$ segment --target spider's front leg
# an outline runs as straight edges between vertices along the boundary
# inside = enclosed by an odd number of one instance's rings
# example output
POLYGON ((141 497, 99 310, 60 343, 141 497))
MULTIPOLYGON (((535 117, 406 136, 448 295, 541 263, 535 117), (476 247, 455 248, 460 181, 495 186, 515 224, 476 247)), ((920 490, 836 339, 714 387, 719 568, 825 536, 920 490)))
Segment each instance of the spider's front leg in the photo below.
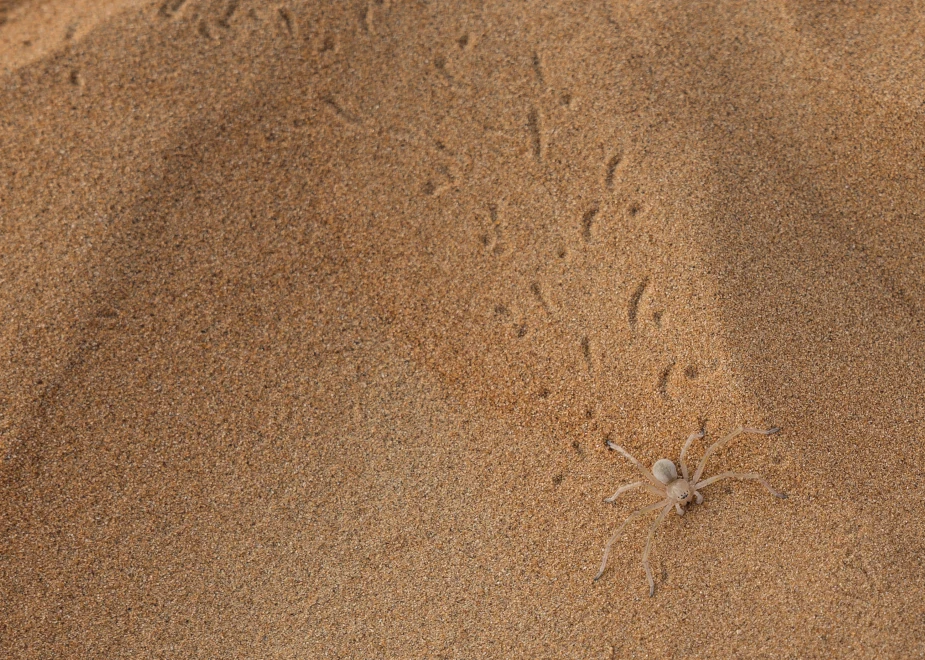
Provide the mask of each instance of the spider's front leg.
POLYGON ((648 559, 650 553, 652 542, 656 529, 671 509, 670 501, 663 509, 650 528, 648 537, 642 557, 642 562, 646 575, 650 590, 649 597, 654 596, 655 586, 648 559))
POLYGON ((709 478, 698 483, 696 487, 701 488, 705 487, 722 479, 731 478, 746 480, 755 480, 762 484, 770 494, 778 498, 783 499, 788 498, 787 494, 775 490, 762 476, 757 473, 746 473, 724 472, 709 478))
MULTIPOLYGON (((667 498, 662 501, 646 506, 631 513, 611 537, 606 544, 600 569, 593 579, 595 581, 599 580, 604 573, 612 546, 620 537, 623 530, 629 522, 640 516, 657 509, 661 507, 665 507, 664 512, 670 509, 671 501, 667 498)), ((644 560, 647 556, 647 552, 645 553, 644 560)))

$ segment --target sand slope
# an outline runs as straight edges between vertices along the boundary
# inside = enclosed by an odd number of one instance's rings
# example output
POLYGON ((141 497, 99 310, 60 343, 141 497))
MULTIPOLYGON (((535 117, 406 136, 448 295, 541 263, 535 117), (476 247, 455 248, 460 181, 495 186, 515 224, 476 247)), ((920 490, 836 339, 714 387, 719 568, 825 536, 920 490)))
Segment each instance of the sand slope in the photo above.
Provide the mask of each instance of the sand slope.
POLYGON ((5 657, 47 657, 916 657, 925 655, 925 525, 916 476, 923 462, 925 265, 921 7, 800 3, 259 3, 248 0, 172 0, 153 4, 85 2, 83 30, 60 39, 54 3, 9 3, 0 38, 0 253, 0 649, 5 657), (686 434, 703 426, 709 435, 693 454, 739 424, 783 427, 780 435, 743 437, 711 461, 708 471, 758 470, 791 497, 776 501, 755 484, 727 482, 708 488, 704 505, 665 520, 653 549, 656 595, 650 600, 639 558, 646 532, 640 523, 623 539, 604 578, 591 582, 610 531, 648 496, 601 502, 635 473, 605 442, 618 441, 645 463, 676 455, 686 434), (13 46, 40 25, 43 52, 27 55, 13 46))

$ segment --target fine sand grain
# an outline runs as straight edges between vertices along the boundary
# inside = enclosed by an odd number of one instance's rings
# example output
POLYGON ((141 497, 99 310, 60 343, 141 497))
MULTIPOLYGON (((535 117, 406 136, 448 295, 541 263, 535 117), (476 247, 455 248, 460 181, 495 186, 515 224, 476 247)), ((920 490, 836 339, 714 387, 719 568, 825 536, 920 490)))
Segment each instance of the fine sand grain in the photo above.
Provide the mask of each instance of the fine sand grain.
POLYGON ((914 2, 477 2, 181 0, 0 0, 0 658, 736 658, 925 657, 925 449, 925 8, 914 2), (778 435, 741 437, 711 460, 708 472, 757 470, 790 498, 775 500, 756 483, 727 481, 709 488, 703 505, 666 519, 654 542, 655 597, 650 599, 640 560, 646 523, 635 524, 617 546, 604 578, 592 583, 608 535, 647 495, 602 502, 635 473, 605 442, 615 440, 647 464, 676 454, 690 431, 706 429, 692 456, 739 424, 784 429, 778 435))

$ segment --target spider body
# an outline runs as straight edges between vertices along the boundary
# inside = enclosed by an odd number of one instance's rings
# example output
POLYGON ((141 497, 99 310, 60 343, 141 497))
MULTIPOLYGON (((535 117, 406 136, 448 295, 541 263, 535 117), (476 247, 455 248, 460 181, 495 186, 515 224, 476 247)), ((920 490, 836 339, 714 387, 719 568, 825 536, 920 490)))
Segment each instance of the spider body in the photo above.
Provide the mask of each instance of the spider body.
POLYGON ((774 490, 766 480, 756 473, 745 473, 725 472, 703 480, 701 478, 706 462, 711 454, 741 433, 769 435, 778 432, 779 428, 764 430, 740 427, 712 445, 705 453, 691 478, 685 459, 686 454, 692 442, 705 436, 703 431, 692 433, 684 443, 680 455, 681 476, 670 459, 659 459, 649 470, 623 448, 609 441, 608 446, 625 456, 646 479, 623 486, 604 502, 614 502, 621 493, 640 487, 660 498, 659 502, 641 508, 633 512, 616 531, 607 543, 600 568, 594 579, 598 580, 604 573, 612 546, 620 537, 627 524, 632 520, 646 513, 661 509, 660 513, 650 528, 642 559, 650 589, 650 597, 654 595, 654 584, 648 560, 655 531, 673 506, 679 516, 684 515, 686 506, 691 503, 702 504, 703 498, 699 490, 725 478, 733 478, 759 481, 773 496, 786 499, 786 494, 774 490))

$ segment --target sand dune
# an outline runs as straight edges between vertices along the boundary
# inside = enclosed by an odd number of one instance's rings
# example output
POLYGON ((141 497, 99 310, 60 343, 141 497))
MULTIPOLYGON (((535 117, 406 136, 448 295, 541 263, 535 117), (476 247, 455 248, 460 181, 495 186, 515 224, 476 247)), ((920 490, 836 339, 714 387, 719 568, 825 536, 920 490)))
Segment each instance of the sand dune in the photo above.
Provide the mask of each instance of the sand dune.
POLYGON ((182 1, 151 2, 0 2, 0 457, 0 655, 11 657, 571 657, 925 657, 925 511, 918 489, 925 421, 925 203, 922 10, 916 3, 721 2, 467 3, 182 1), (647 464, 676 455, 689 432, 706 429, 692 456, 738 425, 783 428, 779 435, 741 437, 711 460, 707 472, 758 471, 790 498, 775 500, 756 483, 726 481, 705 490, 706 501, 660 527, 652 556, 657 591, 651 599, 640 562, 646 524, 638 522, 618 544, 605 576, 593 583, 607 537, 648 495, 602 502, 635 473, 605 442, 618 442, 647 464))

